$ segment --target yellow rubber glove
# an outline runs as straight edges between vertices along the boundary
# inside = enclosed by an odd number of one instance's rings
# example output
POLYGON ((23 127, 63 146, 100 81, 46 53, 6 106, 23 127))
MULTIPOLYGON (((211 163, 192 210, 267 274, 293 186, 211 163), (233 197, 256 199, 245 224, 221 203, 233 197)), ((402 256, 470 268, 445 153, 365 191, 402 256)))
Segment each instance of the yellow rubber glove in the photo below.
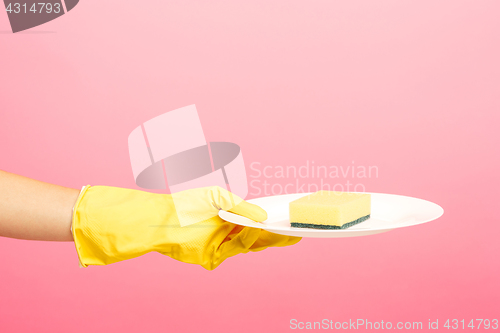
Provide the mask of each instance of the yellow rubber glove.
POLYGON ((219 209, 227 210, 259 222, 265 221, 267 213, 262 209, 239 198, 233 194, 219 187, 208 187, 189 190, 172 194, 158 194, 136 190, 103 186, 86 186, 82 191, 74 207, 72 228, 73 236, 80 262, 83 267, 90 265, 105 265, 132 258, 154 251, 161 253, 179 261, 199 265, 212 271, 226 259, 237 254, 252 251, 259 251, 272 246, 284 246, 296 244, 302 238, 274 234, 261 229, 239 226, 220 219, 217 214, 219 209))

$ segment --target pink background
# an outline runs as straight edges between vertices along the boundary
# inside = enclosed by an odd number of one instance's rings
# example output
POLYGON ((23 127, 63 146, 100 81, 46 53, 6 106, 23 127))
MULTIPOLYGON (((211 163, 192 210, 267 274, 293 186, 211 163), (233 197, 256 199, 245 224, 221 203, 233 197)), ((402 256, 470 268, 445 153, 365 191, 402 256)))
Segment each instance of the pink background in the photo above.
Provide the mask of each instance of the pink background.
MULTIPOLYGON (((240 144, 247 167, 253 162, 272 166, 303 165, 308 159, 318 165, 377 165, 380 177, 363 180, 367 191, 415 196, 441 204, 446 213, 439 220, 419 226, 368 237, 322 240, 304 239, 295 246, 242 255, 229 260, 212 272, 155 254, 104 267, 79 268, 73 244, 0 239, 0 332, 118 332, 288 331, 292 317, 300 321, 366 319, 372 321, 422 321, 425 328, 429 320, 498 318, 500 268, 498 263, 500 222, 496 203, 499 180, 500 28, 499 1, 290 1, 93 1, 83 0, 68 15, 24 33, 11 34, 5 11, 0 12, 0 169, 73 188, 88 184, 135 188, 127 150, 127 135, 139 124, 166 111, 191 104, 197 105, 207 141, 228 141, 240 144)), ((291 179, 270 179, 274 183, 289 183, 291 179)))

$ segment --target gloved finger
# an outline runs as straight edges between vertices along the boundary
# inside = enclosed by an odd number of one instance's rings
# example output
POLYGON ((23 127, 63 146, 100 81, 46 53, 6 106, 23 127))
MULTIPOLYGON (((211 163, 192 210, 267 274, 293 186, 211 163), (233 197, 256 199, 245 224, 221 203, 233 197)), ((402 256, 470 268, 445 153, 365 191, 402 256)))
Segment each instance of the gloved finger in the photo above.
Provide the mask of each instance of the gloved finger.
POLYGON ((287 236, 273 233, 263 230, 260 234, 258 239, 254 242, 250 248, 250 251, 257 252, 265 249, 269 247, 280 247, 293 245, 297 243, 301 240, 301 237, 287 236))
POLYGON ((203 267, 209 270, 212 270, 219 266, 222 262, 228 258, 236 255, 241 253, 245 253, 249 252, 249 249, 256 241, 258 239, 262 229, 257 228, 245 227, 236 235, 230 240, 222 243, 215 251, 212 258, 211 262, 207 265, 203 265, 203 267))

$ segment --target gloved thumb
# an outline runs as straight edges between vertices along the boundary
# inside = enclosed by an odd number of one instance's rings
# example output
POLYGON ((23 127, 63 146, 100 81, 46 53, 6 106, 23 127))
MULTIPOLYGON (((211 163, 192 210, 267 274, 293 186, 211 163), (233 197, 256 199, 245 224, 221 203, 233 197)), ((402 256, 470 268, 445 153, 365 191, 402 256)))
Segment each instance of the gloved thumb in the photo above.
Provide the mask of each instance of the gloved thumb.
POLYGON ((229 210, 231 212, 248 218, 253 220, 257 222, 262 222, 266 220, 267 218, 267 213, 265 210, 258 206, 245 201, 241 201, 239 204, 229 210))

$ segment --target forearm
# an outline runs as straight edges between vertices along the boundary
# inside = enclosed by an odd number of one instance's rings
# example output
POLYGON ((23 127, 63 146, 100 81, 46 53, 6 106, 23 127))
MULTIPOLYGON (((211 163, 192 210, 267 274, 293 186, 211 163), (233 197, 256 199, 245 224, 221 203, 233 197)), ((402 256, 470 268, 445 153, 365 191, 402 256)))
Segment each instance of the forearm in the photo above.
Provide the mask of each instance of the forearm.
POLYGON ((72 209, 79 195, 79 190, 60 186, 39 181, 0 170, 0 236, 22 239, 33 240, 60 241, 73 241, 72 235, 70 230, 72 218, 72 209))

